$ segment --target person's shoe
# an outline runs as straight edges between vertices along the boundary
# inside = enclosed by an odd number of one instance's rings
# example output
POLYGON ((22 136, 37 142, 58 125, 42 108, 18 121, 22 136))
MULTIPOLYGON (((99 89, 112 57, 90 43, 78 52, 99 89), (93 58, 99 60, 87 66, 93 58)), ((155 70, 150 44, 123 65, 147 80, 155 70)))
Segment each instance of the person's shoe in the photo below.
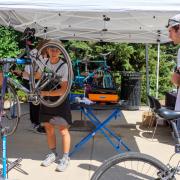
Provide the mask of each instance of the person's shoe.
POLYGON ((32 128, 35 133, 40 134, 46 134, 45 128, 43 126, 39 125, 33 125, 33 127, 32 128))
POLYGON ((66 170, 70 163, 70 159, 68 156, 67 158, 63 158, 59 160, 59 163, 57 167, 56 166, 56 171, 60 172, 64 172, 66 170))
POLYGON ((51 153, 47 155, 45 160, 41 163, 41 167, 42 166, 46 167, 50 165, 54 162, 55 162, 56 158, 56 155, 53 153, 51 153))
POLYGON ((40 126, 36 127, 35 132, 39 134, 46 134, 45 128, 43 126, 39 125, 40 126))

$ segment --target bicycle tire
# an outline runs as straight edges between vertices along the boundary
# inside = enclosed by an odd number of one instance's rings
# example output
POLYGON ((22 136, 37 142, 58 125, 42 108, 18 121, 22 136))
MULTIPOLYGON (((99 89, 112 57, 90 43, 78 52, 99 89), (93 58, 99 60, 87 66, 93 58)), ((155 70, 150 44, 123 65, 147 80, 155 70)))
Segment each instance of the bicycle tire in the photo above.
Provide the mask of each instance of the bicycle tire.
MULTIPOLYGON (((41 103, 48 107, 56 107, 63 103, 63 102, 67 97, 70 91, 72 83, 73 77, 73 72, 72 67, 71 60, 67 52, 63 46, 58 42, 54 41, 48 41, 47 43, 42 46, 42 47, 38 52, 38 56, 40 56, 44 49, 48 48, 50 45, 51 47, 53 46, 57 48, 61 51, 61 55, 63 59, 66 63, 68 68, 68 78, 67 87, 65 93, 61 96, 60 96, 55 100, 53 101, 47 98, 43 98, 45 97, 39 95, 39 99, 41 103)), ((52 87, 52 91, 54 90, 52 87)), ((59 82, 60 84, 60 79, 59 82)), ((55 84, 54 87, 56 86, 55 84)), ((42 73, 44 73, 43 71, 42 73)))
MULTIPOLYGON (((138 170, 140 170, 134 162, 137 161, 138 165, 138 167, 141 163, 143 166, 146 165, 146 164, 150 166, 142 167, 145 169, 141 169, 142 171, 146 170, 147 171, 147 169, 152 171, 153 170, 159 172, 167 170, 167 167, 162 163, 158 160, 151 156, 145 154, 133 152, 126 152, 128 153, 119 154, 112 157, 103 162, 103 164, 96 170, 91 179, 92 180, 101 180, 108 179, 115 180, 113 179, 120 180, 118 179, 122 180, 141 179, 152 179, 152 175, 151 176, 147 174, 147 172, 143 172, 146 174, 142 174, 142 172, 138 172, 138 170), (132 164, 127 164, 127 163, 129 160, 132 164), (124 167, 120 166, 117 165, 120 164, 124 165, 124 167), (130 165, 131 166, 129 170, 128 168, 128 165, 130 165), (118 174, 114 171, 117 170, 118 170, 118 174), (133 169, 133 165, 137 169, 133 169)), ((156 176, 158 177, 153 178, 153 179, 157 179, 160 177, 156 176)))
MULTIPOLYGON (((8 136, 13 134, 16 130, 18 126, 20 119, 20 105, 18 97, 14 88, 10 83, 7 83, 5 94, 3 98, 3 102, 4 102, 2 106, 3 106, 2 114, 1 119, 1 127, 3 128, 7 127, 8 128, 5 132, 5 135, 8 136)), ((2 86, 1 88, 0 86, 0 92, 1 90, 2 86)))

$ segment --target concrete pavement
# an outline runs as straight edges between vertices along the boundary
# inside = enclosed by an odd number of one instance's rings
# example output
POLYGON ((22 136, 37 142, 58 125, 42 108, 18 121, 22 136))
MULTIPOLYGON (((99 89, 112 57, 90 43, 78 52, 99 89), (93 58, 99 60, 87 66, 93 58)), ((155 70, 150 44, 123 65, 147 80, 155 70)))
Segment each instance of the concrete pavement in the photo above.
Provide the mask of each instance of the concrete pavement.
MULTIPOLYGON (((30 124, 28 110, 27 104, 21 106, 22 108, 22 113, 27 115, 22 116, 21 121, 17 130, 13 136, 8 137, 8 154, 9 160, 14 160, 17 158, 22 157, 21 168, 29 174, 27 175, 14 169, 9 172, 9 179, 26 180, 79 180, 77 179, 89 180, 96 168, 106 159, 117 153, 107 141, 102 134, 98 133, 94 138, 87 143, 77 152, 72 156, 70 165, 65 172, 55 172, 56 165, 55 163, 48 167, 41 167, 40 164, 43 159, 48 152, 46 141, 46 136, 37 134, 29 130, 30 124)), ((121 136, 131 149, 133 151, 141 152, 146 153, 155 157, 162 161, 162 162, 167 163, 170 157, 174 152, 174 143, 170 132, 170 128, 165 126, 159 127, 156 133, 153 142, 151 139, 152 133, 148 132, 147 128, 140 127, 140 123, 142 120, 142 113, 149 108, 143 107, 138 111, 123 111, 123 116, 115 120, 111 121, 109 128, 113 129, 119 136, 121 136)), ((72 141, 72 147, 82 139, 88 132, 71 131, 72 141)), ((106 111, 96 111, 96 113, 101 120, 110 112, 106 111)), ((80 111, 73 111, 73 119, 80 119, 80 111)), ((176 155, 178 156, 172 160, 172 164, 176 164, 178 159, 180 161, 180 155, 176 155)), ((61 152, 61 140, 58 136, 58 151, 61 152)))

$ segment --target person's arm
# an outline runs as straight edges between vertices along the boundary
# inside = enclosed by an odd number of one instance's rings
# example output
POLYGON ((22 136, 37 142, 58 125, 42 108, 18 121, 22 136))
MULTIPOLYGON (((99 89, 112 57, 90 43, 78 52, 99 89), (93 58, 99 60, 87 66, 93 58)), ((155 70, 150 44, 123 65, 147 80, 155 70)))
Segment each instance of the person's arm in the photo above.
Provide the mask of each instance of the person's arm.
POLYGON ((180 71, 180 48, 179 48, 177 56, 177 70, 180 71))
POLYGON ((61 84, 61 88, 60 88, 56 90, 50 91, 52 90, 48 91, 41 91, 41 96, 60 96, 64 95, 65 92, 67 88, 68 82, 66 81, 62 81, 64 82, 61 82, 60 86, 61 84))
POLYGON ((29 73, 25 71, 17 70, 13 70, 12 73, 19 77, 23 78, 24 79, 29 79, 29 73))

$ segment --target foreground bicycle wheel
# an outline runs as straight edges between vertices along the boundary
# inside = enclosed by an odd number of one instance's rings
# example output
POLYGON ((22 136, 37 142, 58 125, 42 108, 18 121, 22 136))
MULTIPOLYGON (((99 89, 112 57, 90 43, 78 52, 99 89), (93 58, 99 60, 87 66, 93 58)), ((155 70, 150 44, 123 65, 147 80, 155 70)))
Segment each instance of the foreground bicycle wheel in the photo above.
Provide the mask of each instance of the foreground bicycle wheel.
POLYGON ((91 180, 156 180, 160 179, 158 175, 158 173, 164 171, 167 167, 158 160, 148 155, 132 152, 127 152, 129 153, 119 154, 110 158, 103 163, 95 172, 92 177, 91 180))
POLYGON ((50 58, 47 52, 48 48, 54 49, 58 49, 60 55, 59 56, 60 61, 61 61, 66 64, 67 68, 68 77, 67 80, 67 86, 65 91, 63 95, 61 96, 56 96, 52 98, 53 97, 48 96, 42 97, 44 96, 39 96, 39 99, 41 103, 48 107, 55 107, 61 104, 66 98, 70 91, 72 83, 73 78, 73 74, 71 60, 68 54, 64 48, 59 42, 54 41, 50 41, 43 45, 43 46, 38 52, 37 63, 41 72, 42 75, 40 80, 36 85, 38 84, 39 95, 42 91, 47 91, 47 88, 50 95, 52 91, 54 91, 58 90, 62 81, 62 77, 59 76, 59 72, 58 72, 61 67, 57 67, 60 65, 53 64, 53 65, 47 62, 51 59, 50 58))
MULTIPOLYGON (((1 99, 3 103, 2 106, 3 106, 1 119, 1 123, 0 123, 2 127, 3 128, 7 127, 7 131, 6 129, 5 134, 6 136, 11 135, 14 133, 17 128, 20 118, 20 106, 19 101, 15 90, 8 82, 6 89, 5 94, 2 99, 1 99)), ((0 87, 0 91, 1 93, 1 88, 3 87, 0 87)), ((2 97, 0 94, 0 98, 2 97)))

